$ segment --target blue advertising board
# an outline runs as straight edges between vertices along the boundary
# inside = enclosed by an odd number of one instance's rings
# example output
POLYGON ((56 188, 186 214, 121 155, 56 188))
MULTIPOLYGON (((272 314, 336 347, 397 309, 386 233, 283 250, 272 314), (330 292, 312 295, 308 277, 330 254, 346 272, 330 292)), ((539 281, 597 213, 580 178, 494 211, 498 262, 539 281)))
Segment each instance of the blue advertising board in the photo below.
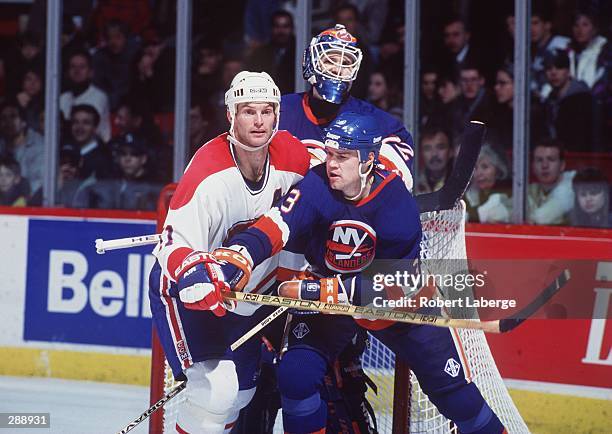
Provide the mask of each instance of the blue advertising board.
POLYGON ((147 294, 148 275, 155 259, 151 254, 153 246, 148 246, 110 251, 103 255, 98 255, 94 247, 96 238, 111 239, 122 238, 154 233, 155 227, 154 223, 138 222, 117 222, 74 219, 70 220, 35 218, 29 218, 24 340, 86 344, 139 348, 150 348, 152 322, 147 294))

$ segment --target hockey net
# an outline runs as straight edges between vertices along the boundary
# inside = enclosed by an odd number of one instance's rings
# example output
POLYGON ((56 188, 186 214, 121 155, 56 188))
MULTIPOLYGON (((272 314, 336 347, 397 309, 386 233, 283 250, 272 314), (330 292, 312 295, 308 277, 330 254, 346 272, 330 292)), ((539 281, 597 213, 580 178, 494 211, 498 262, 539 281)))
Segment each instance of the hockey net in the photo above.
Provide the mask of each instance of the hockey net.
MULTIPOLYGON (((361 359, 364 369, 377 385, 378 392, 368 391, 368 398, 376 414, 379 434, 434 433, 459 433, 455 426, 439 413, 420 388, 418 383, 406 365, 396 361, 393 352, 370 334, 368 346, 361 359)), ((525 433, 529 432, 510 396, 498 371, 483 332, 475 330, 458 329, 452 331, 455 342, 461 346, 468 381, 474 381, 486 400, 503 422, 509 433, 525 433)), ((455 209, 422 214, 421 219, 423 228, 422 257, 427 259, 427 273, 453 273, 467 268, 464 226, 465 205, 461 202, 455 209)), ((165 361, 162 348, 154 333, 151 382, 151 403, 155 402, 176 386, 168 365, 165 361)), ((150 433, 175 433, 176 409, 184 397, 180 394, 152 416, 149 428, 150 433)), ((162 225, 174 186, 168 186, 161 192, 158 210, 158 226, 162 225)), ((278 422, 274 432, 283 433, 282 428, 278 422)))

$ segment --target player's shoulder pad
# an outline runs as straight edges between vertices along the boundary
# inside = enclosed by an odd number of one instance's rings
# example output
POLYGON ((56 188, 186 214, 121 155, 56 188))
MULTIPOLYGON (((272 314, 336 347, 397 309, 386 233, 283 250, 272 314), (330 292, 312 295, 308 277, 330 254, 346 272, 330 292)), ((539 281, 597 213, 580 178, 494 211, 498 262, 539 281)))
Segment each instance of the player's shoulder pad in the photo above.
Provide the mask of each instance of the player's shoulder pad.
POLYGON ((310 169, 307 173, 303 180, 302 180, 294 187, 300 190, 301 194, 301 198, 300 200, 309 202, 312 201, 317 202, 327 195, 329 191, 329 185, 327 179, 326 168, 325 164, 320 164, 310 169))
POLYGON ((418 215, 418 208, 413 196, 406 186, 401 177, 396 173, 385 170, 376 169, 376 173, 384 178, 381 184, 375 188, 374 193, 379 196, 381 196, 378 198, 388 205, 385 207, 391 209, 399 206, 403 209, 413 209, 418 215))
POLYGON ((401 132, 408 135, 411 141, 413 140, 401 121, 387 112, 375 106, 369 102, 357 98, 351 97, 349 101, 351 105, 351 109, 363 114, 367 114, 373 116, 380 124, 385 136, 395 133, 401 132))
POLYGON ((229 150, 229 145, 226 132, 212 139, 201 147, 197 151, 188 165, 179 183, 170 203, 170 209, 179 209, 190 201, 198 187, 205 179, 219 172, 231 167, 236 166, 229 150))
POLYGON ((307 173, 310 163, 310 156, 305 145, 297 138, 285 130, 279 130, 274 137, 270 144, 269 150, 270 154, 270 161, 276 170, 280 170, 294 173, 303 176, 307 173))

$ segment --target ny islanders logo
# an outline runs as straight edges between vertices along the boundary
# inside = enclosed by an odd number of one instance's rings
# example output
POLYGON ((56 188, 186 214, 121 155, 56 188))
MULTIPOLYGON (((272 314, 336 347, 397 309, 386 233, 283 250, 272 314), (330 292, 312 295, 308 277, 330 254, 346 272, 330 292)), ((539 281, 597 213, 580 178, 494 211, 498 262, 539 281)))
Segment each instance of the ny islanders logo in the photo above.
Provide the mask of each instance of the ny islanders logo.
POLYGON ((331 270, 342 273, 349 272, 357 272, 363 270, 371 263, 375 256, 376 238, 376 233, 371 227, 363 222, 352 220, 340 220, 331 225, 328 232, 328 239, 326 243, 325 258, 326 266, 331 270))

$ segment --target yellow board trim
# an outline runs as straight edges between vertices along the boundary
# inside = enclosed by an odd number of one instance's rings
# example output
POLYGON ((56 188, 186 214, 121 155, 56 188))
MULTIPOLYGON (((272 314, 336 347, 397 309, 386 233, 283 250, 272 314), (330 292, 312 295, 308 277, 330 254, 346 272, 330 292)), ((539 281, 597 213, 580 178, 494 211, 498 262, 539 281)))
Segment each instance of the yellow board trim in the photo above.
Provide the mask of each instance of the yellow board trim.
POLYGON ((610 422, 612 415, 612 401, 571 396, 519 390, 509 390, 510 394, 521 415, 533 434, 605 434, 610 433, 610 422))
POLYGON ((129 355, 74 351, 40 349, 17 347, 0 347, 0 375, 17 376, 34 376, 84 380, 148 386, 150 382, 150 356, 129 355))

